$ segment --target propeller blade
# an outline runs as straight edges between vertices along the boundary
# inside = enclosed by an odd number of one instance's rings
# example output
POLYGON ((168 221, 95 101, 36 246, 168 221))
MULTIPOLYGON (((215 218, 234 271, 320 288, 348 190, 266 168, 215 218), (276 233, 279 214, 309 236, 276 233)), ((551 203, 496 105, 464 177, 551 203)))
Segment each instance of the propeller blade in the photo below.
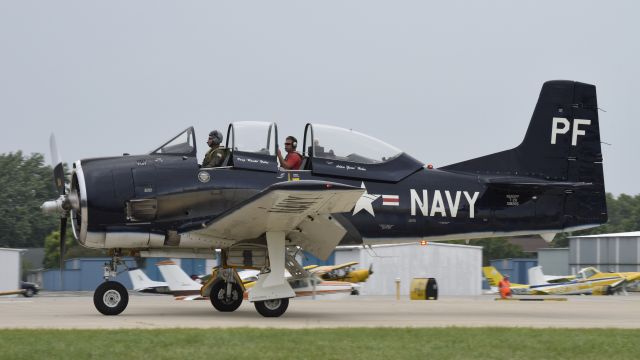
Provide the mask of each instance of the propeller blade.
POLYGON ((50 136, 50 152, 52 159, 52 166, 56 166, 57 164, 61 162, 61 157, 58 150, 56 142, 55 135, 52 133, 50 136))
POLYGON ((63 165, 62 163, 58 163, 55 167, 53 171, 54 173, 54 181, 56 188, 58 191, 60 195, 64 195, 66 191, 65 189, 65 185, 64 172, 63 165))
POLYGON ((60 195, 64 195, 66 191, 65 186, 64 169, 60 154, 59 153, 56 142, 55 135, 52 133, 50 137, 50 148, 52 160, 52 165, 54 168, 54 183, 60 195))
POLYGON ((372 268, 373 264, 370 264, 369 271, 369 275, 373 274, 373 272, 372 268))

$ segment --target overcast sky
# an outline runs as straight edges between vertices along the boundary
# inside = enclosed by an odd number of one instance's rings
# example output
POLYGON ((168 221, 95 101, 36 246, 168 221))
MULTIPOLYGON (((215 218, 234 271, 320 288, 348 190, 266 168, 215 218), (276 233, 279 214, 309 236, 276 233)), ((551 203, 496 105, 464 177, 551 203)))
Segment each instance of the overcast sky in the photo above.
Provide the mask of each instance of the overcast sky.
POLYGON ((346 1, 210 1, 90 1, 52 1, 0 0, 0 153, 20 151, 48 153, 50 133, 55 132, 61 154, 67 162, 90 157, 147 152, 188 126, 195 125, 200 159, 204 156, 206 136, 214 127, 225 131, 229 122, 247 120, 278 122, 281 135, 292 134, 301 139, 305 123, 316 122, 351 128, 379 138, 436 167, 514 147, 522 141, 543 81, 555 79, 577 80, 597 85, 600 119, 603 146, 606 189, 614 194, 640 194, 640 146, 636 143, 640 128, 640 31, 640 1, 346 1))

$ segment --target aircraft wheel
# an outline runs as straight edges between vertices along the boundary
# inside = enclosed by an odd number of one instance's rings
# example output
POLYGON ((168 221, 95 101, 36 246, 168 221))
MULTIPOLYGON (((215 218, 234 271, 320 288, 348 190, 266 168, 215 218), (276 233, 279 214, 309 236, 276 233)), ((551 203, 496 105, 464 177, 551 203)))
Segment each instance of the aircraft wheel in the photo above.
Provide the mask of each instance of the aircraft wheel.
POLYGON ((233 283, 230 296, 227 296, 227 283, 223 281, 217 281, 212 287, 210 297, 211 302, 215 309, 221 312, 233 312, 240 306, 243 300, 243 294, 242 289, 239 284, 233 283))
POLYGON ((35 294, 33 290, 34 289, 29 288, 27 289, 23 292, 23 296, 26 297, 31 297, 35 294))
POLYGON ((288 307, 289 301, 288 297, 281 299, 276 299, 261 301, 257 301, 254 303, 256 309, 262 316, 267 317, 278 317, 285 313, 288 307))
POLYGON ((101 313, 105 315, 117 315, 124 311, 128 304, 128 293, 126 288, 118 282, 112 281, 108 281, 103 283, 95 290, 93 298, 96 309, 101 313))

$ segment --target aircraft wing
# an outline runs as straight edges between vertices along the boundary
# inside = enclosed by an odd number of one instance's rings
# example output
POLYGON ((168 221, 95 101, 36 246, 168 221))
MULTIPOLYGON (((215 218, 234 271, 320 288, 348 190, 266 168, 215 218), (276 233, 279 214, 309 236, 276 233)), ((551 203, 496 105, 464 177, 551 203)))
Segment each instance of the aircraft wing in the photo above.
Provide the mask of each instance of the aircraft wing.
POLYGON ((575 276, 573 275, 562 276, 544 275, 544 279, 549 283, 563 283, 575 280, 575 276))
POLYGON ((346 233, 346 229, 330 214, 350 211, 366 189, 332 182, 299 180, 277 183, 268 187, 259 193, 228 210, 210 222, 203 229, 192 231, 197 234, 230 240, 237 242, 257 238, 269 231, 283 231, 289 239, 302 244, 305 250, 321 258, 327 258, 346 233))
POLYGON ((358 264, 358 262, 347 262, 347 263, 331 266, 320 266, 310 269, 310 271, 309 272, 317 275, 321 275, 326 273, 340 269, 349 267, 358 264))
POLYGON ((627 281, 631 283, 631 282, 640 281, 640 272, 624 272, 622 273, 618 273, 622 276, 625 277, 627 281))

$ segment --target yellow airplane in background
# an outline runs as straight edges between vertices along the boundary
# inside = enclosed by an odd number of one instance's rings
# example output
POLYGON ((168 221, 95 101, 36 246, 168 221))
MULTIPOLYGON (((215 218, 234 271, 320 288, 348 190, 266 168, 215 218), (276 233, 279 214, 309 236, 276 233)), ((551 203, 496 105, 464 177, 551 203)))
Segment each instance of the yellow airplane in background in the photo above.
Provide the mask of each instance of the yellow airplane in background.
MULTIPOLYGON (((498 286, 499 282, 503 280, 503 276, 495 267, 491 266, 487 266, 482 268, 484 276, 489 284, 492 290, 492 291, 498 292, 498 286)), ((521 295, 526 294, 529 288, 529 285, 512 283, 510 288, 513 294, 517 294, 521 295)))
MULTIPOLYGON (((371 264, 369 268, 356 269, 353 267, 359 263, 357 262, 348 262, 343 264, 322 266, 312 265, 306 266, 305 269, 310 273, 317 276, 326 281, 335 281, 348 282, 354 284, 365 282, 373 272, 371 264)), ((358 295, 360 290, 354 288, 351 295, 358 295)))
MULTIPOLYGON (((517 294, 538 295, 572 295, 583 294, 606 295, 618 293, 626 293, 627 286, 640 280, 640 272, 634 272, 612 273, 602 272, 593 267, 588 267, 580 270, 575 276, 571 275, 565 276, 544 276, 540 267, 534 267, 529 270, 529 276, 532 283, 528 285, 518 284, 512 284, 512 292, 517 294)), ((494 267, 484 267, 483 271, 490 284, 499 282, 503 277, 494 267)))

